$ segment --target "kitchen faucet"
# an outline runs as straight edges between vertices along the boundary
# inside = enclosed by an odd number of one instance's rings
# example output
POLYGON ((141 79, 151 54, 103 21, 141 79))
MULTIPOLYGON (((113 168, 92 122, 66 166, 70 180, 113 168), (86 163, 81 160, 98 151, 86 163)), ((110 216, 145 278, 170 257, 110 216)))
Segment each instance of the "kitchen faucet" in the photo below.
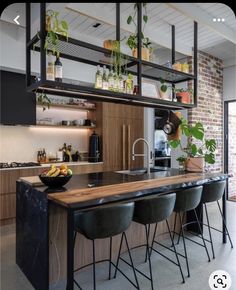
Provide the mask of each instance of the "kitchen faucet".
POLYGON ((139 138, 135 140, 132 146, 132 160, 135 160, 135 157, 143 157, 145 156, 144 152, 143 154, 136 154, 135 151, 135 146, 139 141, 143 141, 146 144, 147 148, 147 173, 150 174, 150 160, 151 162, 150 153, 151 155, 150 150, 150 146, 148 142, 148 141, 143 138, 139 138))

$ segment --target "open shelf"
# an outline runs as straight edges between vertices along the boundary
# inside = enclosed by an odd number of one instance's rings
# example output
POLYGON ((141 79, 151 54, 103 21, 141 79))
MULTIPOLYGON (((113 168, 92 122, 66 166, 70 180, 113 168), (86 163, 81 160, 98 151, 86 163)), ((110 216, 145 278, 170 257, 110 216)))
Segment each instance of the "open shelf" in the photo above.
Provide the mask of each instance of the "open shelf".
POLYGON ((36 127, 41 128, 39 127, 46 128, 61 128, 68 129, 66 128, 75 129, 94 129, 97 127, 93 126, 77 126, 61 125, 53 125, 41 124, 37 124, 36 127))
POLYGON ((43 92, 47 94, 62 96, 71 97, 86 98, 98 101, 114 102, 126 104, 145 106, 157 108, 170 109, 180 109, 191 108, 195 106, 192 104, 188 104, 176 102, 169 101, 161 99, 136 95, 128 94, 106 90, 98 89, 91 87, 87 87, 73 84, 51 81, 46 80, 44 83, 40 81, 31 85, 28 90, 32 91, 43 92))
MULTIPOLYGON (((88 111, 92 110, 96 110, 96 107, 87 107, 79 105, 65 104, 53 104, 53 102, 50 106, 50 108, 62 109, 71 110, 84 110, 88 111)), ((37 103, 37 106, 43 106, 39 103, 37 103)))

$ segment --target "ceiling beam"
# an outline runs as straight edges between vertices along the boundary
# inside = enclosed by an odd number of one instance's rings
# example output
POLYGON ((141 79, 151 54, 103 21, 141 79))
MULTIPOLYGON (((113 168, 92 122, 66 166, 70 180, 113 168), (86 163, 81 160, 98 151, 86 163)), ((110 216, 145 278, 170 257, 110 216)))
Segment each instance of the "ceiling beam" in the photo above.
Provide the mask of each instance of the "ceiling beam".
POLYGON ((224 38, 236 44, 236 35, 235 31, 222 22, 214 22, 213 20, 214 16, 206 12, 192 3, 164 3, 166 4, 170 7, 180 12, 186 16, 198 22, 202 25, 206 26, 209 29, 215 32, 219 35, 220 35, 224 38))
MULTIPOLYGON (((109 9, 105 7, 101 7, 96 3, 69 3, 66 5, 66 9, 79 13, 92 18, 107 24, 114 26, 116 25, 115 13, 111 13, 109 9)), ((147 25, 145 29, 145 36, 149 37, 152 42, 167 48, 171 49, 171 25, 170 28, 170 33, 167 35, 163 33, 163 31, 157 27, 153 29, 147 25)), ((175 47, 177 52, 187 55, 192 55, 192 49, 191 45, 185 43, 179 42, 181 41, 176 40, 175 47)), ((121 29, 129 33, 133 33, 131 25, 127 25, 127 20, 125 15, 121 15, 121 29)))

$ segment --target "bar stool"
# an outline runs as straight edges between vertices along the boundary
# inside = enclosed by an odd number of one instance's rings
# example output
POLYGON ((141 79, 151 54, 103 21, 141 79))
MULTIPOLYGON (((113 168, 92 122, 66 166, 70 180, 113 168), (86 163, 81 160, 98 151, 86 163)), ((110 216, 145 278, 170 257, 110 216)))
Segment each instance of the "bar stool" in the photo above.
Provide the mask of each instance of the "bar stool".
MULTIPOLYGON (((124 239, 128 250, 131 266, 133 265, 133 263, 129 247, 127 238, 125 232, 131 224, 133 216, 134 206, 134 202, 129 202, 110 206, 106 206, 84 212, 77 212, 75 215, 75 235, 74 242, 76 238, 77 231, 83 235, 88 239, 92 241, 93 257, 93 289, 96 290, 96 269, 95 264, 100 262, 109 261, 109 279, 111 279, 111 265, 113 265, 117 272, 117 270, 128 279, 128 280, 135 288, 139 289, 139 285, 134 267, 132 267, 133 271, 136 284, 121 270, 112 261, 112 237, 119 234, 122 234, 121 237, 120 247, 121 249, 124 239), (109 260, 95 261, 95 239, 104 239, 106 238, 110 238, 110 243, 109 260)), ((82 289, 75 279, 74 281, 79 289, 82 289)), ((79 270, 92 264, 89 264, 74 271, 74 272, 79 270)))
POLYGON ((209 236, 211 241, 207 240, 207 241, 211 243, 211 247, 212 251, 213 259, 215 258, 215 254, 214 249, 212 237, 211 230, 212 229, 222 233, 222 231, 211 226, 210 227, 208 212, 207 207, 207 203, 213 202, 217 202, 218 207, 221 215, 224 227, 225 227, 226 233, 228 235, 231 246, 231 248, 233 248, 233 244, 227 227, 226 222, 222 213, 221 207, 220 206, 219 201, 222 197, 224 193, 226 184, 226 183, 225 179, 224 181, 218 181, 203 185, 203 191, 201 201, 203 203, 205 211, 207 224, 202 223, 203 225, 208 227, 209 236))
POLYGON ((179 236, 177 244, 179 243, 180 237, 181 236, 182 236, 184 248, 184 255, 183 255, 179 253, 177 254, 185 258, 186 262, 188 277, 190 277, 190 272, 187 252, 185 240, 186 239, 190 240, 199 245, 204 247, 205 248, 208 259, 209 263, 210 262, 210 258, 203 235, 202 231, 198 217, 196 213, 196 208, 199 204, 201 200, 203 186, 198 186, 187 189, 179 191, 176 194, 176 201, 174 209, 175 215, 175 217, 173 239, 174 241, 175 235, 176 223, 177 219, 177 215, 179 216, 179 220, 181 227, 181 234, 178 234, 179 236), (201 244, 186 237, 184 233, 184 228, 188 225, 193 223, 197 223, 200 234, 200 236, 203 242, 203 244, 201 244), (187 223, 183 223, 184 218, 189 210, 193 210, 196 220, 196 221, 191 222, 187 223), (181 214, 182 212, 182 216, 181 218, 181 214))
MULTIPOLYGON (((142 275, 146 278, 151 281, 151 289, 154 289, 153 283, 153 279, 151 259, 151 250, 152 250, 160 254, 179 267, 183 282, 185 282, 180 262, 174 246, 174 250, 176 258, 176 262, 167 257, 153 248, 153 244, 155 241, 155 236, 158 223, 162 221, 166 220, 167 227, 171 241, 172 241, 172 237, 168 221, 168 217, 172 214, 174 208, 176 197, 175 193, 165 195, 157 196, 153 197, 153 196, 143 199, 139 201, 135 202, 135 205, 133 221, 138 223, 144 225, 145 229, 146 241, 146 257, 148 257, 150 277, 145 274, 136 268, 135 269, 138 273, 142 275), (150 229, 150 224, 156 224, 151 246, 149 243, 150 229)), ((120 259, 127 263, 124 259, 120 257, 120 253, 119 252, 118 260, 120 259)))

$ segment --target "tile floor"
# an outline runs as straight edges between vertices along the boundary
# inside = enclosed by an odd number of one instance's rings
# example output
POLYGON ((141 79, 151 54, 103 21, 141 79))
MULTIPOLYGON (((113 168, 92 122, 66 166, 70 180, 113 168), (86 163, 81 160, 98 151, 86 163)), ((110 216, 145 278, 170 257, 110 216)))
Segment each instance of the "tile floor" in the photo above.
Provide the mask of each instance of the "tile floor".
MULTIPOLYGON (((235 245, 235 249, 231 249, 230 244, 222 244, 220 234, 216 232, 213 234, 216 258, 209 263, 207 259, 206 254, 203 248, 189 241, 187 242, 191 274, 191 278, 186 278, 186 283, 182 285, 180 274, 178 268, 157 254, 152 254, 152 259, 154 282, 154 289, 165 290, 205 290, 210 289, 208 285, 208 277, 214 271, 220 269, 228 271, 231 275, 232 279, 232 285, 231 290, 236 290, 236 202, 227 202, 228 214, 228 225, 233 241, 235 245)), ((19 269, 15 263, 15 225, 9 226, 1 226, 1 290, 32 290, 33 288, 19 269)), ((108 268, 108 264, 98 264, 97 269, 97 290, 118 290, 135 289, 129 282, 118 273, 117 279, 107 280, 108 268)), ((92 268, 88 268, 76 275, 83 289, 92 289, 92 268)), ((135 249, 133 253, 135 263, 140 263, 138 268, 143 270, 147 269, 148 264, 143 263, 144 249, 135 249)), ((221 226, 221 221, 215 204, 209 205, 209 212, 212 223, 217 226, 221 226)), ((149 281, 138 274, 141 289, 151 289, 149 281)), ((66 290, 65 283, 59 283, 50 287, 54 290, 66 290)), ((122 265, 123 270, 132 277, 132 273, 123 262, 122 265)), ((185 275, 186 273, 185 261, 181 259, 185 275)), ((178 247, 181 251, 182 244, 178 247)), ((208 245, 209 251, 211 246, 208 245)))

